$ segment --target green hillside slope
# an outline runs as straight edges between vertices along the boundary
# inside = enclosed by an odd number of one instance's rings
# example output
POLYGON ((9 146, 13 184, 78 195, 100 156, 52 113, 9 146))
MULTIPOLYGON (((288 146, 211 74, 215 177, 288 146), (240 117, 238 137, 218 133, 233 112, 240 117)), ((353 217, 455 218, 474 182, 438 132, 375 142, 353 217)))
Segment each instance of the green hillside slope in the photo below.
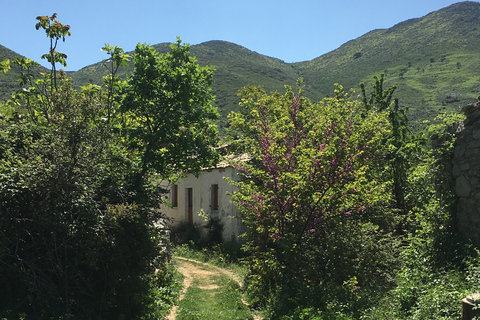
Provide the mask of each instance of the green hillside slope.
POLYGON ((222 117, 220 125, 223 126, 226 124, 226 116, 233 110, 237 108, 239 100, 237 95, 239 89, 247 85, 262 85, 269 92, 277 90, 283 90, 285 85, 295 85, 298 75, 291 65, 284 62, 278 59, 268 57, 251 51, 243 47, 230 43, 222 41, 211 41, 192 47, 192 52, 197 58, 201 65, 213 65, 216 69, 214 80, 215 81, 212 88, 216 96, 216 104, 222 117))
MULTIPOLYGON (((235 44, 223 41, 211 41, 191 46, 191 55, 196 56, 201 66, 210 65, 216 68, 213 87, 217 105, 221 114, 220 127, 226 127, 226 115, 238 106, 238 90, 248 84, 263 85, 267 91, 283 90, 285 84, 294 85, 297 78, 303 76, 306 87, 305 94, 316 101, 333 93, 334 83, 339 83, 348 88, 357 88, 360 82, 371 83, 374 76, 385 72, 388 84, 398 83, 397 96, 402 104, 409 107, 412 120, 418 123, 425 119, 430 119, 440 112, 449 111, 457 111, 478 97, 480 90, 480 3, 467 1, 455 4, 422 17, 405 21, 388 29, 374 30, 356 39, 349 41, 337 49, 310 61, 289 64, 277 59, 262 55, 235 44)), ((107 70, 100 62, 70 74, 77 86, 89 83, 100 84, 107 70)), ((5 93, 16 86, 16 74, 0 75, 0 98, 5 99, 5 93)), ((11 58, 17 54, 0 46, 0 59, 11 58)), ((169 43, 153 45, 161 54, 169 51, 169 43)), ((125 77, 132 69, 131 65, 127 70, 121 70, 120 74, 125 77)))
POLYGON ((398 24, 389 29, 371 31, 363 36, 344 44, 340 48, 308 62, 294 64, 295 69, 304 77, 309 87, 308 92, 317 98, 330 94, 333 83, 337 82, 347 87, 357 87, 360 82, 370 83, 374 75, 385 73, 389 84, 398 83, 397 95, 402 104, 409 106, 412 116, 417 119, 430 118, 439 112, 457 110, 477 97, 480 89, 480 2, 461 2, 429 14, 423 18, 413 19, 398 24))
MULTIPOLYGON (((201 66, 210 65, 216 68, 212 89, 216 97, 216 104, 221 115, 219 127, 224 127, 226 123, 226 117, 231 110, 235 109, 239 101, 237 94, 239 89, 249 84, 264 86, 267 91, 282 90, 285 84, 294 85, 298 76, 292 65, 277 59, 258 54, 238 45, 223 41, 210 41, 197 45, 191 46, 191 55, 195 56, 201 66)), ((77 85, 82 85, 88 83, 100 84, 102 77, 107 74, 107 70, 101 62, 96 64, 86 67, 72 74, 73 81, 77 85)), ((152 46, 160 53, 165 53, 169 51, 169 43, 163 43, 152 46)), ((120 70, 119 75, 124 76, 133 70, 132 64, 125 70, 120 70)))
MULTIPOLYGON (((17 80, 19 76, 19 70, 15 68, 6 73, 0 73, 0 100, 4 100, 9 98, 14 90, 19 88, 17 80)), ((8 59, 12 60, 21 57, 21 55, 5 47, 0 45, 0 61, 4 61, 4 60, 8 59)))

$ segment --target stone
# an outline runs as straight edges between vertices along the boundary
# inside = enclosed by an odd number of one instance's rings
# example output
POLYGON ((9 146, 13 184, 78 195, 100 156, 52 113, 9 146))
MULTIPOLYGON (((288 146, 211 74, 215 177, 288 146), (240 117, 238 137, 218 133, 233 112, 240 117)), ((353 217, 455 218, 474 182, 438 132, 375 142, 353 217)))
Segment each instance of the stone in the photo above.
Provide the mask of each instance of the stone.
POLYGON ((455 157, 459 158, 463 156, 465 153, 465 147, 461 146, 456 146, 455 149, 455 157))
POLYGON ((473 187, 478 186, 478 178, 476 177, 474 177, 470 179, 470 185, 475 186, 473 187))
POLYGON ((480 111, 477 107, 475 110, 468 115, 472 120, 473 121, 477 121, 480 117, 480 111))
POLYGON ((452 170, 452 175, 455 177, 453 178, 458 178, 461 174, 460 167, 456 164, 454 164, 452 170))
POLYGON ((470 149, 480 148, 480 140, 473 140, 468 143, 467 148, 470 149))
POLYGON ((472 293, 474 294, 467 295, 467 297, 463 299, 462 300, 462 320, 471 320, 475 317, 479 316, 480 314, 480 309, 476 308, 478 305, 480 301, 480 293, 472 293))
MULTIPOLYGON (((457 198, 455 210, 456 222, 457 230, 471 240, 473 244, 480 248, 480 101, 465 107, 461 112, 465 114, 466 119, 456 127, 449 128, 450 132, 455 129, 455 148, 451 165, 444 163, 443 172, 441 172, 443 182, 446 186, 436 186, 435 190, 440 190, 444 187, 448 188, 451 182, 445 177, 453 177, 455 185, 454 186, 457 198)), ((442 148, 442 136, 433 136, 438 140, 436 144, 438 148, 442 148)))
POLYGON ((469 149, 465 151, 465 157, 470 158, 476 158, 479 154, 479 149, 477 148, 473 148, 475 149, 469 149))
POLYGON ((456 179, 456 194, 461 197, 467 197, 469 196, 471 191, 471 187, 468 181, 463 174, 460 177, 456 179))
POLYGON ((473 129, 472 134, 473 139, 479 140, 480 138, 480 130, 474 130, 473 129))

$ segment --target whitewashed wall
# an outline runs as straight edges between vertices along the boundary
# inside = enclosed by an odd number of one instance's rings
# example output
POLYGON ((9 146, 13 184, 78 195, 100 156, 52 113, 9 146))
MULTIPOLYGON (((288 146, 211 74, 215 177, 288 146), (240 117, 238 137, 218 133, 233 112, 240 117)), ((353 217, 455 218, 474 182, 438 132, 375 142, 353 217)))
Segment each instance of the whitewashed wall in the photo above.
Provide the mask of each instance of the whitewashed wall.
MULTIPOLYGON (((231 201, 231 196, 226 193, 235 191, 236 187, 230 185, 223 177, 228 177, 234 180, 239 178, 236 169, 229 167, 221 167, 219 168, 204 169, 199 176, 189 175, 184 179, 180 180, 177 188, 178 192, 177 199, 178 206, 172 208, 166 207, 164 210, 168 217, 172 219, 172 224, 175 225, 181 222, 188 221, 187 194, 187 189, 192 187, 193 203, 193 224, 201 226, 205 225, 205 219, 197 214, 202 211, 219 218, 224 227, 223 230, 223 240, 226 241, 232 240, 239 241, 238 237, 243 231, 239 212, 231 201), (218 210, 212 210, 212 185, 218 184, 218 210)), ((169 198, 170 203, 174 202, 170 191, 169 198)), ((170 184, 169 188, 173 189, 173 184, 170 184)))

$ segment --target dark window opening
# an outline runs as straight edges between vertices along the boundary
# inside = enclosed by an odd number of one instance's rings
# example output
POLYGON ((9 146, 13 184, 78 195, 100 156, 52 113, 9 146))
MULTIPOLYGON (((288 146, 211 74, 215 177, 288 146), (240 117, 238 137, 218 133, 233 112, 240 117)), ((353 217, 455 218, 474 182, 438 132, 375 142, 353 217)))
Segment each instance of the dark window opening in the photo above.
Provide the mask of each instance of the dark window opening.
POLYGON ((178 207, 178 186, 177 184, 173 184, 171 192, 172 192, 172 200, 171 198, 172 207, 178 207))
POLYGON ((211 209, 214 210, 218 210, 218 184, 213 184, 211 187, 211 209))
POLYGON ((187 188, 187 220, 189 224, 193 224, 193 188, 187 188))

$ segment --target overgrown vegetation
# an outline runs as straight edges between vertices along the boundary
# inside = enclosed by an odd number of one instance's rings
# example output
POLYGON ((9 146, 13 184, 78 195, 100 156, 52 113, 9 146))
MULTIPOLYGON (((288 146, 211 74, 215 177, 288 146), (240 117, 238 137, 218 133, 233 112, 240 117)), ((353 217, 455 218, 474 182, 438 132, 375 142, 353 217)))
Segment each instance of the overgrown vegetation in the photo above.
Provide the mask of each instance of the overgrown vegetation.
MULTIPOLYGON (((384 90, 384 75, 376 78, 371 93, 362 84, 360 97, 338 85, 333 95, 315 103, 305 97, 303 84, 299 81, 295 92, 287 85, 285 93, 268 94, 264 88, 249 85, 240 92, 240 110, 230 114, 229 132, 237 151, 249 153, 252 161, 234 164, 243 176, 233 197, 247 227, 243 256, 231 245, 219 243, 222 225, 215 219, 209 220, 204 240, 194 226, 186 224, 173 231, 177 254, 221 265, 239 262, 247 266, 246 286, 250 301, 270 319, 459 319, 461 297, 480 289, 479 251, 455 233, 452 211, 454 200, 452 185, 440 174, 452 155, 455 135, 442 129, 461 118, 443 114, 427 133, 441 138, 436 150, 431 150, 424 136, 411 133, 407 110, 394 97, 396 85, 384 90)), ((38 65, 25 57, 1 62, 1 72, 11 67, 20 73, 20 89, 10 101, 0 104, 0 263, 0 318, 14 319, 159 319, 176 297, 177 280, 169 263, 171 247, 163 228, 160 206, 163 192, 158 180, 173 180, 183 173, 195 173, 220 161, 214 147, 217 143, 216 110, 212 105, 213 68, 200 66, 178 39, 165 54, 159 54, 153 47, 139 44, 131 56, 118 47, 104 46, 109 58, 101 64, 105 76, 101 85, 89 84, 76 90, 66 73, 56 69, 56 63, 66 65, 66 56, 56 50, 59 41, 70 35, 69 27, 58 22, 55 15, 38 17, 37 29, 45 30, 51 45, 45 57, 53 67, 38 77, 38 65), (133 74, 122 71, 132 57, 133 74)), ((242 305, 228 303, 239 300, 238 288, 224 279, 215 279, 224 289, 202 301, 195 291, 188 292, 179 313, 182 319, 213 317, 225 309, 239 309, 246 314, 227 317, 251 318, 242 305), (202 302, 217 305, 210 314, 201 315, 193 305, 202 302)), ((429 82, 420 61, 387 72, 396 80, 429 82)), ((433 51, 425 68, 437 71, 435 64, 443 64, 443 69, 464 68, 457 55, 442 56, 433 51)), ((343 48, 351 59, 341 65, 356 76, 364 71, 350 67, 353 62, 369 58, 369 52, 350 45, 343 48)), ((201 47, 208 54, 232 55, 227 44, 217 44, 219 48, 201 47)), ((415 20, 390 29, 415 34, 415 20)), ((277 70, 288 84, 292 72, 288 67, 277 70)), ((458 96, 449 93, 444 99, 455 102, 458 96)), ((284 64, 266 59, 274 67, 284 64)), ((404 46, 402 38, 394 42, 404 46)))
POLYGON ((274 93, 269 96, 259 87, 246 87, 242 93, 242 112, 231 114, 231 132, 239 148, 250 154, 252 162, 234 164, 245 178, 235 183, 240 189, 233 196, 236 204, 242 209, 244 221, 248 227, 246 249, 251 255, 248 261, 249 272, 246 282, 251 299, 262 306, 269 319, 393 319, 460 318, 460 299, 477 286, 465 276, 475 272, 472 267, 478 261, 477 254, 454 233, 452 217, 452 187, 440 180, 443 166, 451 157, 454 135, 443 132, 443 127, 460 118, 443 117, 444 123, 432 126, 429 134, 443 134, 442 144, 432 151, 421 136, 409 132, 407 114, 393 97, 395 86, 383 91, 383 75, 373 85, 373 91, 368 95, 363 85, 363 100, 354 99, 339 86, 332 97, 315 104, 303 97, 301 87, 296 95, 288 86, 285 94, 274 93), (444 188, 434 188, 435 181, 444 188))
POLYGON ((204 227, 193 224, 185 223, 181 223, 175 227, 172 227, 171 234, 171 239, 173 247, 173 254, 183 257, 210 263, 217 266, 227 268, 232 267, 241 266, 242 262, 246 255, 237 242, 229 241, 222 241, 220 235, 221 229, 221 225, 216 218, 213 224, 207 223, 204 227), (205 229, 200 231, 200 228, 205 229))
MULTIPOLYGON (((38 77, 31 73, 37 64, 26 58, 15 59, 11 63, 23 69, 20 80, 22 88, 12 99, 1 106, 6 115, 0 121, 0 302, 0 317, 7 319, 160 319, 175 298, 175 284, 173 272, 168 264, 170 253, 159 207, 162 202, 162 191, 157 180, 172 179, 182 173, 194 173, 204 166, 214 165, 217 160, 215 119, 218 115, 213 107, 210 89, 212 68, 200 68, 193 58, 188 56, 189 48, 178 41, 172 45, 170 54, 160 55, 149 46, 139 45, 133 56, 134 72, 127 80, 121 80, 115 73, 129 58, 121 48, 106 45, 104 49, 110 56, 111 71, 102 86, 90 85, 75 90, 65 72, 56 70, 56 63, 66 64, 66 56, 56 50, 59 41, 70 35, 69 26, 60 23, 55 15, 38 17, 37 29, 44 30, 51 43, 50 50, 44 57, 52 66, 51 71, 38 77)), ((4 62, 1 69, 8 69, 9 62, 4 62)))

